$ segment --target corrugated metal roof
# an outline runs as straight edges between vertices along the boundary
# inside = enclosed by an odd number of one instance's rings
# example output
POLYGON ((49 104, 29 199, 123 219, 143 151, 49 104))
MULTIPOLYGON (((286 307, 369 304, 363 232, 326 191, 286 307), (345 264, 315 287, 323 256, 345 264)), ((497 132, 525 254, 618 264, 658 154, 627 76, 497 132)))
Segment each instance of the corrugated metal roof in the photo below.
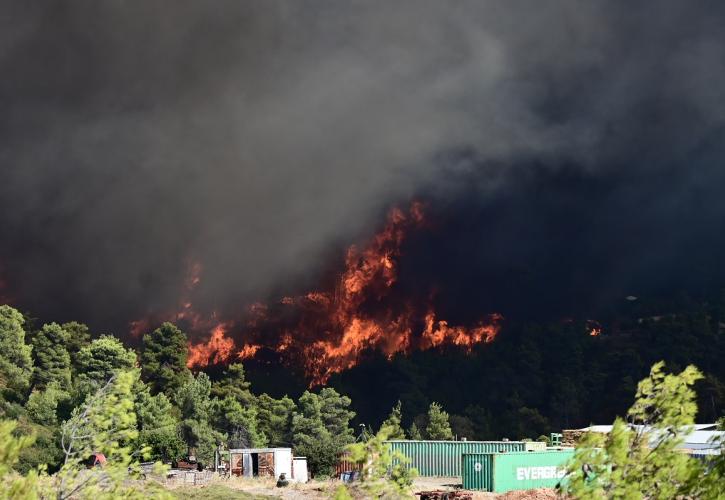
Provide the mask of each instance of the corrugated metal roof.
MULTIPOLYGON (((678 448, 700 449, 717 448, 719 447, 718 439, 722 440, 725 439, 725 431, 709 430, 717 428, 717 424, 695 424, 692 432, 684 436, 684 441, 678 448)), ((612 429, 613 425, 594 425, 578 430, 600 433, 609 433, 612 429)), ((632 426, 634 429, 641 430, 643 426, 632 426)), ((653 429, 645 428, 649 432, 653 429)), ((651 439, 656 440, 656 436, 651 439)))

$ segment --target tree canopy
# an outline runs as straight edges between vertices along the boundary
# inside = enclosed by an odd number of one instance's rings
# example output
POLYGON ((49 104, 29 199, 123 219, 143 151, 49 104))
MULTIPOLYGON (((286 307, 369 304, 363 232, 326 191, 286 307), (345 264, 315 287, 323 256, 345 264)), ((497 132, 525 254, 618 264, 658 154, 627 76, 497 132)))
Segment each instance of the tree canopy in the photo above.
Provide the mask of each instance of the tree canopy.
POLYGON ((432 402, 429 408, 428 415, 428 423, 426 429, 426 434, 428 439, 437 440, 453 440, 453 433, 450 426, 448 413, 444 411, 438 403, 432 402))
POLYGON ((35 387, 43 388, 53 381, 60 389, 69 390, 71 382, 71 359, 67 347, 69 335, 61 326, 55 323, 43 325, 40 331, 35 334, 32 341, 34 362, 33 383, 35 387))
POLYGON ((33 370, 33 364, 31 354, 32 350, 31 346, 26 344, 23 317, 21 313, 8 305, 0 305, 0 391, 4 400, 17 401, 21 399, 29 387, 33 370))
POLYGON ((140 359, 142 377, 148 384, 153 394, 163 392, 169 397, 173 394, 185 383, 188 373, 186 365, 188 353, 187 337, 181 330, 171 323, 166 322, 152 332, 144 335, 140 359))

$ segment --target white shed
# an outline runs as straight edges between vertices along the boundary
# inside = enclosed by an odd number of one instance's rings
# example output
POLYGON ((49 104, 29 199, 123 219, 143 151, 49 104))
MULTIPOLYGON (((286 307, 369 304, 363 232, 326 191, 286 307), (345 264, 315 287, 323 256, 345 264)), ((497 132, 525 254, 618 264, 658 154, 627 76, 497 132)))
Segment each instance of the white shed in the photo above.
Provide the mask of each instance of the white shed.
POLYGON ((293 463, 292 480, 296 482, 305 483, 309 480, 307 465, 307 457, 293 457, 293 463))
POLYGON ((292 477, 292 452, 291 448, 249 448, 247 449, 230 449, 230 473, 234 475, 247 477, 264 476, 269 476, 277 478, 283 473, 288 479, 292 477))

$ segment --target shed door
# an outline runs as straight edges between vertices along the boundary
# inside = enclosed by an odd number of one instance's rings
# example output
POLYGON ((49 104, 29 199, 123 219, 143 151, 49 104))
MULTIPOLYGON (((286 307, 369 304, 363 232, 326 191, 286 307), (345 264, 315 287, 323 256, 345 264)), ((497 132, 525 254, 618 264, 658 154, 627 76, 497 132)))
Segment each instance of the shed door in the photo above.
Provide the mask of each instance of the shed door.
POLYGON ((230 459, 230 470, 232 475, 238 476, 242 476, 244 471, 243 460, 243 454, 231 454, 230 459))
POLYGON ((274 463, 274 452, 266 452, 264 453, 258 453, 258 476, 275 476, 274 463))
POLYGON ((243 473, 244 477, 252 477, 253 475, 252 458, 251 454, 247 453, 246 452, 243 456, 243 473))

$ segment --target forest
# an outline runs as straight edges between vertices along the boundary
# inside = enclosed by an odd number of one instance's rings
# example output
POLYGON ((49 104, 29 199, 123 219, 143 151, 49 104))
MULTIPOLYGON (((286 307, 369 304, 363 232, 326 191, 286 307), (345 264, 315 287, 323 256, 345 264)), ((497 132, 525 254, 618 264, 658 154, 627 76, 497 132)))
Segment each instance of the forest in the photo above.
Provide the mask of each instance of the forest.
MULTIPOLYGON (((286 395, 274 398, 265 393, 254 394, 241 363, 233 363, 223 368, 213 381, 205 372, 192 373, 187 367, 187 336, 173 324, 167 322, 144 336, 138 352, 125 346, 119 339, 111 335, 93 336, 86 326, 77 322, 44 324, 37 329, 29 326, 22 314, 10 306, 4 305, 0 307, 0 378, 1 382, 0 418, 17 422, 15 435, 35 435, 34 445, 23 449, 16 467, 21 474, 45 465, 50 473, 57 471, 68 459, 67 439, 86 413, 95 411, 104 423, 129 431, 119 440, 131 450, 145 449, 144 460, 172 462, 194 456, 202 466, 212 466, 217 448, 272 447, 292 447, 297 455, 309 457, 310 471, 319 477, 332 475, 338 457, 345 447, 356 440, 351 423, 356 414, 351 409, 351 400, 330 387, 315 392, 305 391, 294 400, 286 395), (125 406, 127 411, 122 426, 114 420, 113 412, 125 406), (109 395, 113 397, 113 408, 109 408, 109 395)), ((438 404, 431 404, 427 424, 415 434, 438 439, 453 438, 446 413, 438 404)), ((401 413, 399 404, 392 411, 387 423, 397 428, 392 437, 405 437, 400 425, 401 413)))
POLYGON ((216 447, 278 446, 293 447, 296 454, 308 456, 313 473, 330 474, 338 454, 361 433, 373 433, 385 422, 399 428, 394 437, 445 439, 536 439, 551 432, 609 422, 627 410, 639 382, 655 361, 662 360, 674 371, 694 363, 705 375, 696 384, 699 422, 713 422, 722 417, 725 404, 725 342, 721 331, 725 322, 725 300, 696 300, 683 297, 665 302, 637 303, 613 312, 603 323, 570 320, 544 323, 506 323, 494 342, 476 347, 472 353, 453 347, 398 355, 391 359, 370 351, 361 364, 332 378, 328 387, 306 390, 302 377, 294 378, 293 371, 256 360, 222 366, 194 373, 187 368, 187 334, 169 322, 144 335, 137 346, 131 347, 112 335, 97 335, 79 322, 42 324, 7 305, 0 308, 0 374, 2 382, 1 417, 18 421, 18 433, 36 433, 36 444, 24 452, 17 466, 22 473, 45 463, 51 471, 61 465, 63 454, 60 442, 63 426, 83 404, 118 372, 130 372, 133 379, 132 395, 138 443, 150 446, 149 460, 173 461, 188 457, 190 450, 202 463, 211 464, 216 447))

